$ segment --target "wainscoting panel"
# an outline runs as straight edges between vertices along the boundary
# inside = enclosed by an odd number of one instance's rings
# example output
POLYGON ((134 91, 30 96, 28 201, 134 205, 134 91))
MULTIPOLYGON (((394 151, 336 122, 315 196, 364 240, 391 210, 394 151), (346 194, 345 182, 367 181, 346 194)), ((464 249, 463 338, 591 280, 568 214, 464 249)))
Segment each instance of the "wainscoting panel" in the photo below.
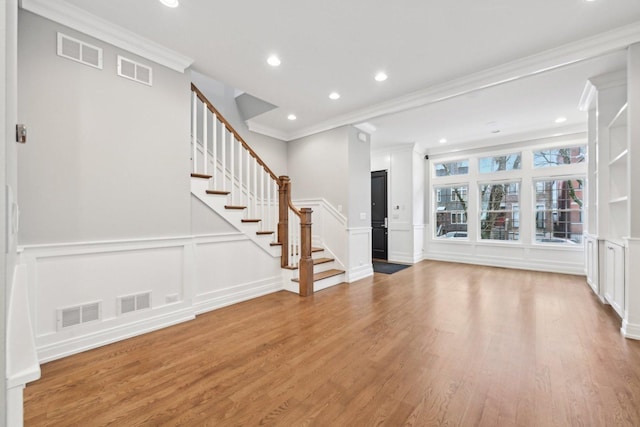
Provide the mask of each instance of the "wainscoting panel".
POLYGON ((278 257, 270 256, 240 232, 217 235, 88 243, 28 246, 21 248, 20 263, 26 271, 35 341, 40 363, 56 359, 113 342, 193 319, 196 314, 283 289, 278 257), (145 299, 123 298, 134 306, 119 307, 121 297, 129 297, 150 293, 149 305, 145 299), (81 313, 86 306, 93 308, 86 322, 83 313, 67 322, 66 314, 81 313))

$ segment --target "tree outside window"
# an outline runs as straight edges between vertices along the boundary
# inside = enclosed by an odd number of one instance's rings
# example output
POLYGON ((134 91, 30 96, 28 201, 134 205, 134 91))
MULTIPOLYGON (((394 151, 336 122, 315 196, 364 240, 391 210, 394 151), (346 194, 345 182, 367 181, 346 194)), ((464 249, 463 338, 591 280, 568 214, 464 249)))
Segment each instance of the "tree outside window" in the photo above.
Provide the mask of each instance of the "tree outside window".
POLYGON ((535 185, 536 209, 535 215, 536 241, 540 243, 556 243, 577 244, 582 242, 583 227, 582 220, 583 196, 583 179, 577 178, 566 180, 553 180, 537 181, 535 185))
POLYGON ((518 182, 510 182, 512 183, 488 184, 484 184, 480 185, 481 216, 481 239, 500 240, 519 240, 519 200, 520 194, 519 190, 520 186, 518 182), (514 211, 517 212, 514 216, 514 211))
POLYGON ((448 187, 438 187, 434 189, 436 194, 435 227, 435 237, 467 237, 467 225, 468 185, 464 186, 448 187), (436 197, 440 194, 440 198, 436 197))

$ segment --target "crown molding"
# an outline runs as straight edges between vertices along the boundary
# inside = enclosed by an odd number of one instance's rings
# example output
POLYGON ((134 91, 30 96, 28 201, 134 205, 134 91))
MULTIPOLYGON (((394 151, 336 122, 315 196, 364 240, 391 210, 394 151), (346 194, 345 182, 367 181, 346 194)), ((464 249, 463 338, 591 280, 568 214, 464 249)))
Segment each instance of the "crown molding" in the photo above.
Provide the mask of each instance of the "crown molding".
POLYGON ((287 141, 332 129, 340 126, 368 121, 375 118, 405 111, 517 80, 576 63, 598 56, 623 49, 635 42, 640 42, 640 21, 603 33, 542 52, 441 84, 432 86, 422 90, 337 117, 319 124, 288 133, 287 141))
POLYGON ((137 55, 176 71, 183 73, 194 61, 190 58, 167 48, 150 40, 144 38, 124 28, 114 24, 73 5, 60 0, 21 0, 19 6, 23 9, 53 21, 137 55))
POLYGON ((291 140, 287 132, 265 126, 256 123, 248 119, 245 123, 249 131, 260 134, 277 139, 281 140, 286 142, 291 140))
POLYGON ((471 141, 453 145, 445 144, 447 147, 440 146, 428 147, 424 150, 430 157, 447 156, 452 154, 484 152, 489 149, 503 151, 507 151, 511 149, 515 149, 534 144, 545 144, 562 143, 568 140, 579 139, 584 139, 586 142, 587 134, 583 125, 568 125, 568 126, 553 129, 553 135, 550 135, 549 129, 545 130, 537 130, 509 135, 499 138, 471 141))

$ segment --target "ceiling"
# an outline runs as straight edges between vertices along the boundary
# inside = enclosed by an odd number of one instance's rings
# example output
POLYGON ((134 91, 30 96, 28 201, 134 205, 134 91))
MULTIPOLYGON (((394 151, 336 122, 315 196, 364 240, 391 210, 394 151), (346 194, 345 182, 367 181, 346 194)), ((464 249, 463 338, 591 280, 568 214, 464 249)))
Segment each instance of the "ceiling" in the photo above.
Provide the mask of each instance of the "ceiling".
POLYGON ((193 69, 279 107, 248 121, 250 129, 288 140, 344 124, 366 123, 377 130, 372 134, 373 147, 416 142, 426 151, 443 147, 439 140, 446 137, 448 146, 491 145, 533 135, 542 136, 586 130, 586 114, 576 110, 586 78, 625 67, 624 43, 640 40, 640 0, 539 0, 527 2, 508 0, 400 0, 395 2, 376 0, 327 0, 312 2, 295 0, 243 1, 180 0, 179 8, 164 7, 158 0, 67 0, 67 2, 194 59, 193 69), (267 65, 266 58, 276 53, 283 63, 277 68, 267 65), (385 82, 376 82, 373 77, 381 69, 390 76, 385 82), (336 90, 342 98, 333 102, 327 96, 336 90), (562 125, 553 123, 559 115, 568 118, 562 125), (298 117, 294 122, 286 119, 293 113, 298 117))

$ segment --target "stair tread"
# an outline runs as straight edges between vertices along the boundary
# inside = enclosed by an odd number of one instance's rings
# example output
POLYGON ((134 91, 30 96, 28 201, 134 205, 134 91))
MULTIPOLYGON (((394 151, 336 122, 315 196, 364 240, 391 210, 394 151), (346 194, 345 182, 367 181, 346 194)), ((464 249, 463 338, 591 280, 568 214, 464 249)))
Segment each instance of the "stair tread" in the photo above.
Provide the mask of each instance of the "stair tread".
POLYGON ((265 235, 274 234, 274 231, 257 231, 256 234, 259 235, 265 235))
POLYGON ((271 241, 270 246, 282 246, 282 243, 280 242, 272 242, 271 241))
POLYGON ((191 177, 196 178, 210 179, 212 177, 211 175, 195 173, 191 173, 191 177))
POLYGON ((312 252, 319 252, 324 251, 324 249, 320 247, 312 247, 312 252))
POLYGON ((241 222, 246 223, 256 223, 261 221, 261 219, 242 219, 241 222))
MULTIPOLYGON (((334 261, 334 259, 332 258, 316 258, 314 259, 313 260, 313 264, 314 266, 320 264, 326 263, 334 261)), ((293 270, 297 270, 298 268, 297 266, 293 267, 294 266, 285 266, 284 269, 293 270)))
POLYGON ((227 195, 231 193, 229 191, 211 190, 206 190, 206 194, 219 195, 227 195))
POLYGON ((225 209, 239 210, 246 209, 246 206, 229 205, 225 205, 225 209))
MULTIPOLYGON (((316 282, 316 281, 335 276, 344 273, 344 270, 334 269, 333 269, 313 274, 313 281, 316 282)), ((292 279, 293 282, 299 282, 299 279, 295 278, 297 279, 292 279)))

